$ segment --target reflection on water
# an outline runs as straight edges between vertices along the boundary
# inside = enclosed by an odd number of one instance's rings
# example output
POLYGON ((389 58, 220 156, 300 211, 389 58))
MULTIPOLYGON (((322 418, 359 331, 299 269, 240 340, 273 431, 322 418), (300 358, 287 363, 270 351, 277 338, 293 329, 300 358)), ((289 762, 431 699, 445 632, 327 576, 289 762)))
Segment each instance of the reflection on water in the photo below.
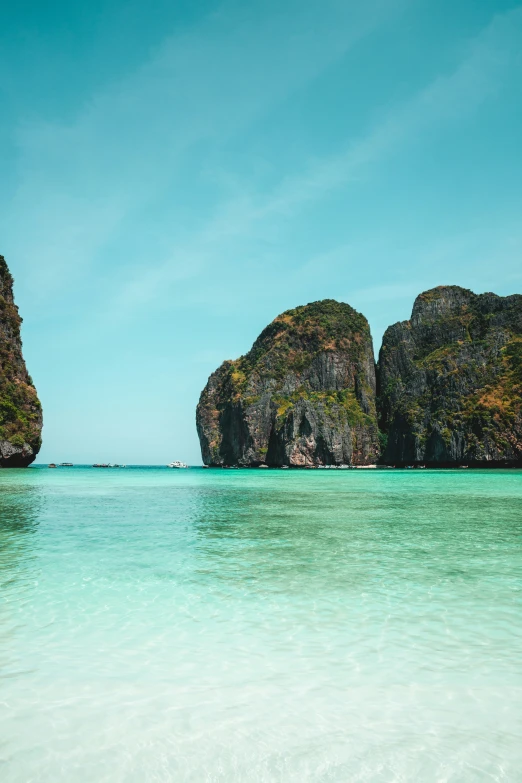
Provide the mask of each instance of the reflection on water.
POLYGON ((0 483, 0 589, 4 589, 11 578, 20 576, 24 571, 20 561, 30 559, 35 555, 32 549, 42 507, 43 497, 38 487, 21 483, 11 484, 0 483))
POLYGON ((0 722, 2 781, 241 781, 437 781, 516 780, 522 759, 517 736, 520 726, 521 561, 522 472, 384 472, 200 471, 129 470, 118 473, 71 469, 67 471, 22 471, 0 474, 0 577, 5 599, 0 616, 0 722))
MULTIPOLYGON (((522 497, 502 497, 464 492, 431 492, 427 499, 400 486, 380 492, 366 491, 367 487, 332 488, 327 492, 294 491, 285 487, 271 487, 269 492, 237 485, 215 489, 199 488, 192 493, 194 524, 199 543, 198 551, 204 562, 203 568, 217 577, 235 580, 260 578, 267 588, 286 590, 294 584, 306 592, 314 589, 314 579, 321 583, 326 574, 330 586, 357 588, 382 577, 415 580, 429 584, 436 580, 476 581, 484 578, 484 553, 487 552, 488 567, 505 578, 510 578, 504 555, 518 545, 522 520, 522 497)), ((519 575, 518 562, 512 576, 519 575)))

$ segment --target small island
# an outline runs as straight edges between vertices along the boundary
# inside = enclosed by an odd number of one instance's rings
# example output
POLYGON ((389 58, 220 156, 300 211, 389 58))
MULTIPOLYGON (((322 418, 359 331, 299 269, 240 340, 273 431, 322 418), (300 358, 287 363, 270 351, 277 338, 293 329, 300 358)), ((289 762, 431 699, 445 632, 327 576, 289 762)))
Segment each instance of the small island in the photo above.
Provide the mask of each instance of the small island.
POLYGON ((379 458, 379 446, 376 403, 376 382, 372 340, 367 319, 348 305, 332 300, 324 300, 286 311, 266 327, 247 354, 236 361, 226 361, 210 378, 201 396, 197 410, 197 425, 204 463, 213 466, 233 465, 246 466, 316 466, 324 464, 372 464, 379 458))

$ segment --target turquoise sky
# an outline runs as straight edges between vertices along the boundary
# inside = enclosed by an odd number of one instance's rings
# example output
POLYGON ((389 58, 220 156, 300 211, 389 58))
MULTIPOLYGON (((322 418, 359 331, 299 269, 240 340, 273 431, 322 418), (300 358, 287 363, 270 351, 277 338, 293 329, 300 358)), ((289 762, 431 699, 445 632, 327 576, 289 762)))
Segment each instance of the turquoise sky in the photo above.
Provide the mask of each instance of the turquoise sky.
POLYGON ((507 294, 522 291, 522 5, 502 0, 390 0, 298 2, 287 0, 239 3, 150 1, 22 2, 4 9, 0 31, 0 201, 0 247, 15 277, 15 293, 23 318, 24 352, 45 409, 44 444, 39 461, 164 463, 174 458, 200 463, 193 411, 209 374, 223 360, 244 354, 262 328, 282 310, 325 297, 346 301, 368 316, 377 350, 386 325, 409 317, 415 294, 442 283, 507 294))

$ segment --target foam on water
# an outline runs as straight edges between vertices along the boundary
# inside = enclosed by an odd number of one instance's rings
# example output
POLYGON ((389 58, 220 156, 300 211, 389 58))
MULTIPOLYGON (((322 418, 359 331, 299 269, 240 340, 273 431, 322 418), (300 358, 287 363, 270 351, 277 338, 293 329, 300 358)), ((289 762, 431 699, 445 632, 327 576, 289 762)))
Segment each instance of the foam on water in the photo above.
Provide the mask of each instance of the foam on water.
POLYGON ((10 782, 277 781, 516 781, 522 767, 521 717, 522 567, 522 471, 233 471, 145 469, 36 469, 0 472, 0 780, 10 782))

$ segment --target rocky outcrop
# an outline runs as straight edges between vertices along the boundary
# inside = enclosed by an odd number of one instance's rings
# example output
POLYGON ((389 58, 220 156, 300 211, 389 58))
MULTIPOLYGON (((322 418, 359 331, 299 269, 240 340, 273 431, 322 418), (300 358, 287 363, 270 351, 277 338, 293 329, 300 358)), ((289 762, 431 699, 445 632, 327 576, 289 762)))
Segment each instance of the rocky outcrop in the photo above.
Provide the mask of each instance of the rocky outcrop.
POLYGON ((375 368, 371 336, 367 320, 348 305, 331 300, 325 300, 290 310, 277 317, 259 336, 249 353, 237 360, 224 362, 210 378, 200 397, 196 417, 203 459, 206 465, 275 466, 288 465, 302 467, 332 464, 371 464, 376 462, 379 453, 375 398, 375 368))
POLYGON ((21 319, 13 298, 13 280, 4 258, 0 255, 0 467, 25 467, 33 462, 41 446, 42 412, 35 388, 26 368, 22 353, 20 330, 21 319))
POLYGON ((470 465, 522 465, 522 295, 500 297, 490 293, 477 295, 459 286, 433 288, 417 297, 410 320, 395 324, 386 331, 379 357, 378 372, 380 427, 389 436, 382 458, 383 463, 400 465, 420 463, 433 466, 470 465))

